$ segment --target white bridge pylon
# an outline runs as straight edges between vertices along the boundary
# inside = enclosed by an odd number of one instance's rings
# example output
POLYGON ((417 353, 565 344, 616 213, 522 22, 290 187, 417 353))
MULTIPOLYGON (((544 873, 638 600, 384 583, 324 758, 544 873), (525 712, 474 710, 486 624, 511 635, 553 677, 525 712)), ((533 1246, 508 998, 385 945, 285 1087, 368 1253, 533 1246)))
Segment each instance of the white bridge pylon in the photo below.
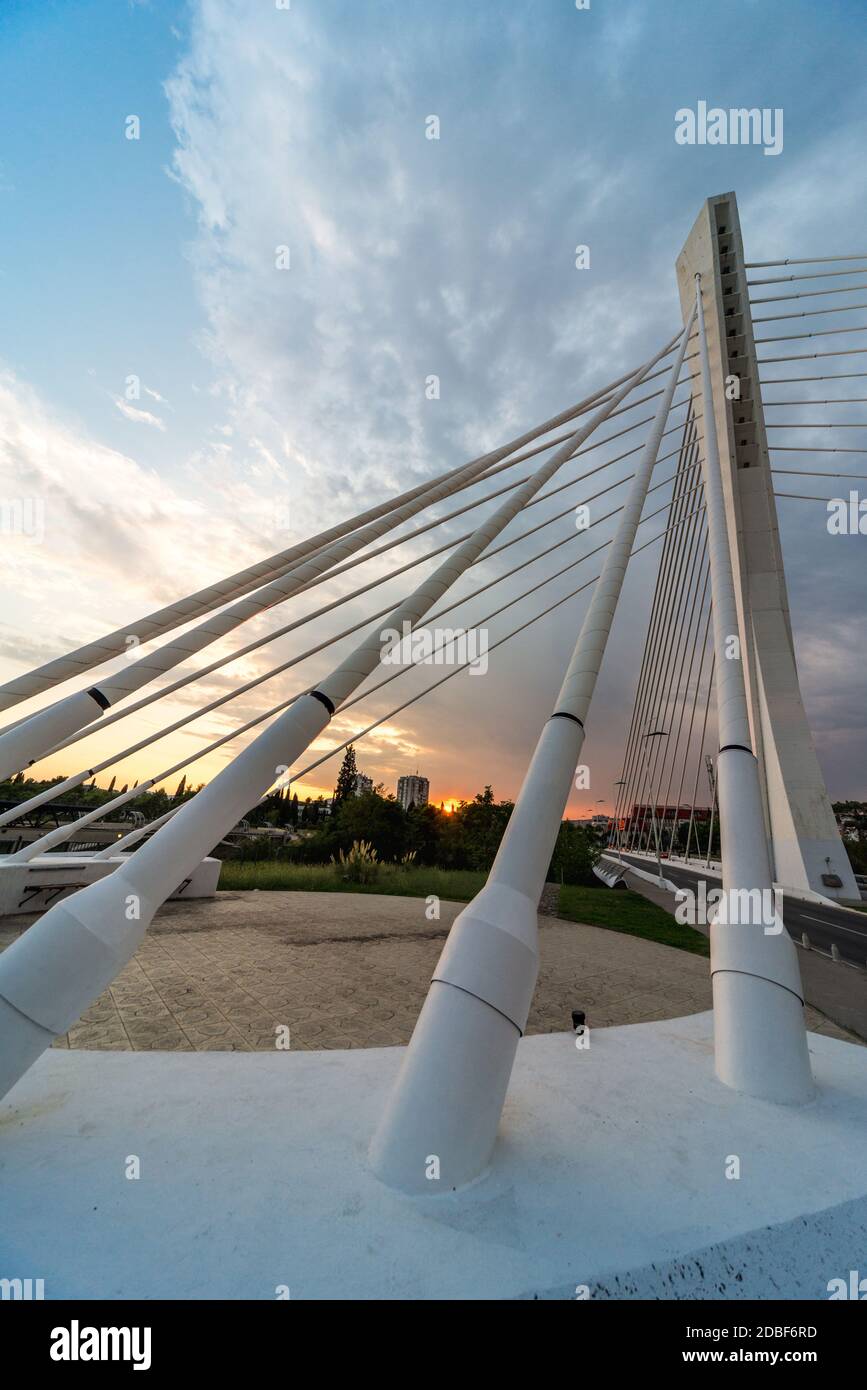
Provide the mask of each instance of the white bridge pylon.
MULTIPOLYGON (((800 691, 776 508, 772 461, 775 447, 769 448, 760 374, 763 363, 790 359, 757 356, 751 305, 750 286, 765 281, 748 279, 736 197, 732 191, 706 200, 677 260, 676 267, 683 316, 689 312, 694 296, 695 274, 701 274, 708 366, 705 374, 697 357, 690 362, 696 391, 705 400, 705 435, 711 422, 718 442, 720 483, 737 624, 729 633, 739 636, 749 744, 757 759, 763 814, 773 879, 786 888, 843 900, 860 898, 850 861, 842 843, 815 750, 800 691)), ((806 426, 792 423, 793 437, 806 426)), ((829 432, 841 426, 830 420, 825 427, 829 432)), ((779 404, 773 390, 769 404, 779 404)))
MULTIPOLYGON (((383 1180, 408 1191, 430 1192, 424 1166, 436 1153, 445 1185, 460 1187, 481 1174, 489 1162, 519 1038, 524 1030, 537 975, 536 908, 583 744, 584 728, 627 568, 649 492, 675 480, 650 485, 662 444, 671 412, 687 404, 690 448, 702 450, 721 751, 718 780, 726 890, 768 889, 781 865, 813 864, 819 848, 831 849, 842 880, 845 855, 824 818, 812 848, 784 843, 785 803, 795 824, 796 775, 779 728, 772 690, 772 648, 762 646, 763 615, 745 600, 749 572, 733 560, 744 526, 733 503, 727 446, 735 423, 725 413, 720 337, 726 293, 717 241, 708 267, 693 266, 688 299, 681 279, 685 327, 645 363, 512 442, 131 625, 146 640, 199 618, 197 626, 162 647, 0 731, 0 769, 15 773, 48 753, 78 742, 107 709, 106 725, 239 656, 236 652, 124 708, 121 701, 255 616, 371 557, 365 548, 434 505, 539 453, 554 452, 530 474, 458 509, 454 516, 503 495, 493 511, 465 535, 440 547, 447 555, 400 605, 373 615, 198 711, 205 713, 378 618, 353 651, 314 688, 307 687, 210 746, 214 747, 273 719, 195 798, 100 854, 119 866, 53 907, 0 957, 0 1097, 63 1034, 131 959, 157 909, 247 811, 290 771, 335 715, 371 692, 355 693, 380 664, 387 631, 417 626, 469 568, 513 544, 491 545, 517 514, 572 483, 541 491, 566 463, 598 446, 582 447, 604 422, 655 398, 653 414, 604 438, 600 445, 649 423, 644 443, 618 456, 638 455, 628 494, 612 538, 564 567, 560 575, 598 552, 606 554, 561 690, 540 738, 487 884, 453 925, 370 1155, 383 1180), (726 641, 734 634, 749 658, 734 665, 726 657, 726 641), (657 375, 666 380, 651 396, 630 397, 657 375), (685 400, 673 400, 688 363, 685 400)), ((715 926, 712 935, 717 1074, 728 1085, 777 1102, 803 1102, 812 1092, 797 961, 789 936, 752 920, 740 926, 715 926)), ((0 688, 0 702, 8 707, 96 669, 119 653, 120 629, 0 688)), ((13 856, 18 870, 68 837, 73 823, 13 856)), ((703 509, 690 502, 687 488, 663 537, 703 509)), ((102 767, 165 736, 164 729, 106 760, 102 767)), ((383 551, 443 522, 440 518, 383 544, 383 551)), ((718 200, 709 200, 704 221, 719 236, 718 200)), ((47 792, 2 817, 2 823, 51 797, 47 792)), ((145 785, 155 785, 192 759, 155 773, 145 785)), ((98 809, 101 817, 134 795, 126 792, 98 809)), ((507 573, 513 574, 565 543, 559 541, 507 573)), ((73 773, 62 785, 72 789, 94 771, 73 773)), ((582 473, 580 481, 618 461, 612 459, 582 473)), ((344 599, 312 614, 316 621, 344 599)))

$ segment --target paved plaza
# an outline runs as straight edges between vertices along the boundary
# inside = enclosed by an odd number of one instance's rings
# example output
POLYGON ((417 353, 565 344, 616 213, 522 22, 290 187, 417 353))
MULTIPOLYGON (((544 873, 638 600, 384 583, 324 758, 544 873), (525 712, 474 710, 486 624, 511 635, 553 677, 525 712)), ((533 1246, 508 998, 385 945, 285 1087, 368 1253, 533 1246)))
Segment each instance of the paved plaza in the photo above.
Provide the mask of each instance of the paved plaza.
MULTIPOLYGON (((447 933, 462 904, 442 902, 439 921, 427 920, 425 899, 361 894, 244 891, 219 893, 217 899, 170 903, 161 909, 136 956, 58 1045, 77 1049, 202 1051, 223 1050, 264 1051, 289 1043, 293 1050, 346 1049, 407 1044, 447 933)), ((590 1027, 646 1022, 700 1012, 712 1007, 707 959, 624 934, 540 914, 541 967, 527 1034, 561 1032, 571 1027, 571 1010, 584 1009, 590 1027)), ((856 1039, 811 1009, 807 1011, 809 1029, 839 1038, 856 1039)), ((9 945, 35 918, 21 916, 0 925, 0 950, 9 945)))

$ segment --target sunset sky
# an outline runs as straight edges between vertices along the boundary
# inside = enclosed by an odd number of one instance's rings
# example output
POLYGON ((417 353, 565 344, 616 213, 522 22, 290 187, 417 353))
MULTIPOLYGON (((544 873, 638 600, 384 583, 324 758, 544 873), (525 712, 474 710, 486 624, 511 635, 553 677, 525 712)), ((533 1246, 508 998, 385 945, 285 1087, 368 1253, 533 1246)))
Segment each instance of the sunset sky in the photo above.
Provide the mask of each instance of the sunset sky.
MULTIPOLYGON (((749 259, 867 252, 864 4, 859 0, 734 0, 722 5, 594 0, 588 12, 567 1, 294 0, 286 10, 267 0, 70 0, 36 5, 5 0, 0 10, 0 295, 0 496, 41 502, 41 534, 2 537, 4 607, 0 616, 0 678, 6 679, 466 460, 547 418, 648 356, 680 326, 673 264, 705 196, 736 189, 749 259), (684 147, 674 142, 675 111, 697 102, 785 109, 785 149, 774 158, 755 147, 684 147), (591 269, 575 270, 575 244, 591 246, 591 269), (424 138, 428 116, 439 117, 440 139, 424 138), (275 266, 277 247, 291 248, 291 268, 275 266), (429 376, 440 377, 440 399, 425 396, 429 376), (129 116, 139 117, 140 139, 125 138, 129 116)), ((399 774, 421 771, 437 804, 493 785, 496 797, 513 797, 569 656, 589 595, 587 591, 492 655, 486 675, 458 675, 434 695, 389 720, 356 748, 359 768, 393 791, 399 774)), ((864 537, 829 537, 823 505, 791 500, 778 507, 804 701, 832 798, 867 796, 864 537)), ((36 767, 35 774, 73 773, 405 594, 384 556, 261 618, 195 661, 197 665, 381 575, 386 583, 341 609, 36 767)), ((568 807, 575 816, 611 805, 640 659, 659 550, 649 550, 631 567, 584 746, 593 781, 568 807)), ((321 677, 352 648, 351 637, 101 776, 141 780, 321 677)), ((334 720, 310 758, 387 712, 442 672, 427 668, 334 720)), ((595 572, 587 565, 490 622, 490 643, 595 572)), ((507 583, 450 614, 449 622, 476 622, 516 590, 507 583)), ((235 743, 186 770, 188 784, 212 777, 241 745, 235 743)), ((403 561, 466 529, 458 522, 393 553, 403 561)), ((842 439, 820 430, 799 442, 867 447, 867 427, 842 439)), ((462 596, 506 566, 506 556, 468 574, 455 589, 462 596)), ((340 761, 315 772, 299 791, 331 793, 340 761)), ((838 496, 839 484, 807 479, 799 491, 838 496)), ((530 572, 530 582, 562 564, 553 556, 530 572)), ((534 552, 517 546, 508 565, 534 552)), ((863 403, 846 418, 867 421, 863 403)))

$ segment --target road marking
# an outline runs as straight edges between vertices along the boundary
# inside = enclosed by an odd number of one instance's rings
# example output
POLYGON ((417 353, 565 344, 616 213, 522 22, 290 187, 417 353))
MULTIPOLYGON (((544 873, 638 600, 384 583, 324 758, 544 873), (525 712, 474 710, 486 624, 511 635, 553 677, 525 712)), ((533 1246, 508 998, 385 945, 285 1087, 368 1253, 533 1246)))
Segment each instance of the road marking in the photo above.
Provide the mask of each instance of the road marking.
MULTIPOLYGON (((856 936, 863 941, 867 935, 867 921, 864 930, 859 930, 843 926, 832 920, 820 919, 801 912, 800 916, 804 920, 814 922, 833 932, 837 931, 856 936)), ((671 867, 674 873, 687 874, 688 870, 672 865, 671 867)), ((793 908, 797 908, 797 903, 793 900, 791 904, 793 908)), ((791 930, 797 930, 793 922, 791 930)), ((716 877, 711 873, 708 877, 716 877)), ((784 907, 784 922, 785 920, 785 905, 784 907)), ((636 858, 639 856, 627 856, 636 858)))
POLYGON ((809 916, 808 914, 801 914, 804 920, 811 921, 821 925, 827 929, 845 932, 856 936, 863 940, 867 933, 850 928, 844 927, 835 922, 809 916))

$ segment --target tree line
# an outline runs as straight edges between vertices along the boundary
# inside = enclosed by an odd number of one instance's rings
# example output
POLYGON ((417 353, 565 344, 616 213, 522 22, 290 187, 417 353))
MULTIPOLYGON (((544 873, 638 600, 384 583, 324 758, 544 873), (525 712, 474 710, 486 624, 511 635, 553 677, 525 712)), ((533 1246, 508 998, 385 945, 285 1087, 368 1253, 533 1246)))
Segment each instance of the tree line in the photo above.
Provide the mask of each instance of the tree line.
MULTIPOLYGON (((356 795, 357 770, 354 751, 351 744, 345 755, 330 804, 330 813, 323 815, 316 801, 299 803, 297 795, 269 798, 248 818, 251 824, 297 826, 302 833, 288 845, 259 840, 242 847, 243 858, 273 857, 306 864, 325 863, 350 850, 355 841, 365 841, 374 848, 380 861, 401 862, 409 857, 420 866, 487 871, 491 866, 513 809, 511 800, 497 800, 490 785, 449 812, 433 804, 404 808, 381 785, 356 795)), ((591 871, 601 847, 595 835, 563 821, 547 877, 561 883, 597 883, 591 871)))

